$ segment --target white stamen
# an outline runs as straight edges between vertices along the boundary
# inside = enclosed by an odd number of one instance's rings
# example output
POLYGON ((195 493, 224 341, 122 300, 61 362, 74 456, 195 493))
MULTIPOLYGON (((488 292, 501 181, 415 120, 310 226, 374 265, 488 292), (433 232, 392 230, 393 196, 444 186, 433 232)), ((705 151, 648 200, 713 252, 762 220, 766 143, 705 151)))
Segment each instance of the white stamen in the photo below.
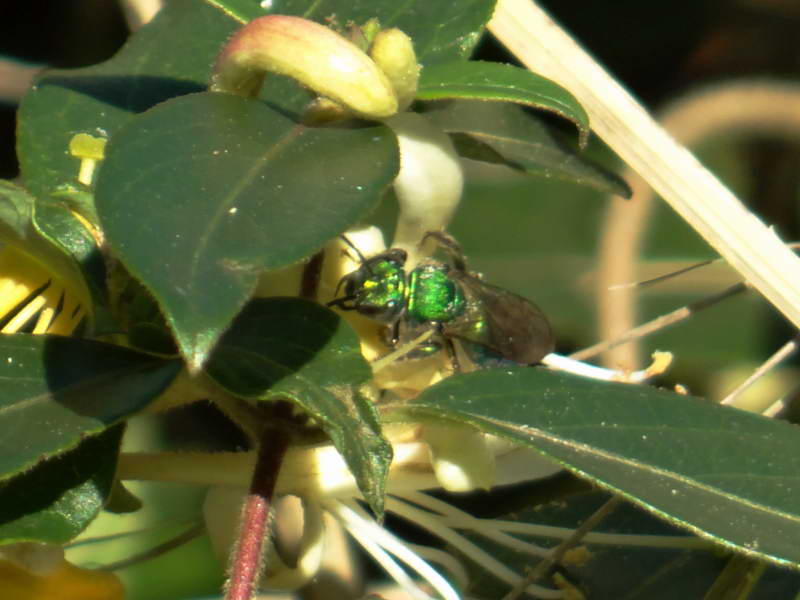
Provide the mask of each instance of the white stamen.
POLYGON ((445 569, 450 576, 450 579, 455 581, 460 589, 466 589, 470 582, 470 577, 468 572, 462 563, 449 552, 437 548, 409 543, 407 545, 410 549, 428 562, 434 562, 445 569))
POLYGON ((392 556, 366 534, 352 527, 352 523, 349 533, 395 582, 406 591, 411 598, 417 600, 430 600, 430 597, 419 588, 392 556))
MULTIPOLYGON (((388 497, 385 505, 388 510, 425 529, 432 534, 451 544, 469 558, 500 580, 512 587, 522 580, 521 576, 501 563, 486 552, 463 536, 444 524, 434 515, 426 511, 417 509, 398 498, 388 497)), ((563 597, 563 592, 534 584, 530 584, 526 589, 527 593, 543 599, 555 599, 563 597)))
POLYGON ((423 493, 411 491, 398 496, 430 510, 438 512, 441 516, 440 520, 454 528, 469 530, 517 551, 543 558, 550 555, 550 549, 520 540, 500 531, 494 520, 477 518, 447 503, 423 493))
MULTIPOLYGON (((460 600, 460 596, 454 588, 434 569, 416 554, 403 542, 377 523, 357 505, 351 501, 346 502, 341 501, 337 503, 331 502, 324 502, 325 508, 343 522, 348 530, 363 545, 366 538, 394 555, 423 577, 438 593, 445 600, 460 600)), ((399 584, 406 586, 396 577, 392 575, 399 584)))
POLYGON ((671 361, 670 353, 654 353, 654 363, 646 369, 632 372, 619 371, 596 366, 561 355, 554 353, 550 353, 542 359, 542 363, 550 368, 604 381, 619 381, 629 383, 640 383, 662 372, 671 361))
MULTIPOLYGON (((672 536, 621 534, 614 534, 599 532, 590 532, 582 540, 587 543, 614 545, 639 546, 665 548, 708 548, 712 543, 697 537, 676 535, 672 536)), ((500 530, 508 532, 562 539, 566 539, 574 533, 574 529, 513 521, 491 520, 492 524, 500 530)), ((443 520, 449 523, 449 518, 443 520)))

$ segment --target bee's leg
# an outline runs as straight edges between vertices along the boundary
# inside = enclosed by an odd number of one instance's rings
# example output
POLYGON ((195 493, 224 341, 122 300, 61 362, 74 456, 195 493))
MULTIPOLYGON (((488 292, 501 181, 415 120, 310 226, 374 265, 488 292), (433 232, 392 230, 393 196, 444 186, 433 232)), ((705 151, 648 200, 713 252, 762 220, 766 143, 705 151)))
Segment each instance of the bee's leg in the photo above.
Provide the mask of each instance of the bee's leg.
POLYGON ((391 337, 390 342, 392 347, 396 346, 400 338, 400 320, 398 319, 393 325, 391 331, 391 337))
POLYGON ((458 358, 454 342, 450 337, 447 337, 442 334, 441 326, 437 327, 438 328, 441 340, 450 361, 454 374, 462 372, 461 364, 458 358))
POLYGON ((443 231, 429 231, 423 238, 423 242, 430 238, 434 238, 442 249, 448 253, 454 269, 465 272, 467 271, 466 261, 460 244, 449 234, 443 231))

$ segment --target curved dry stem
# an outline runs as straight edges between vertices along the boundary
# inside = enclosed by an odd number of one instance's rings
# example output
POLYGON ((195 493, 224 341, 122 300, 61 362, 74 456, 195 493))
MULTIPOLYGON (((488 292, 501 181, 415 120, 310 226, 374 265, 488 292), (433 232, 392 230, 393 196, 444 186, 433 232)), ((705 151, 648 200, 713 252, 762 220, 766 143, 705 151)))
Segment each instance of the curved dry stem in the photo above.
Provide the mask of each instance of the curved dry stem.
MULTIPOLYGON (((800 85, 767 80, 726 82, 697 91, 668 106, 661 114, 660 122, 680 143, 690 146, 721 132, 738 132, 781 137, 800 137, 800 85)), ((633 169, 627 168, 622 174, 634 191, 633 200, 629 202, 615 198, 611 199, 602 228, 597 287, 599 337, 603 340, 615 339, 633 327, 636 321, 636 292, 634 288, 609 289, 615 285, 636 280, 636 264, 656 194, 633 169)), ((604 363, 636 368, 642 361, 639 341, 632 342, 604 353, 604 363)))
MULTIPOLYGON (((527 0, 500 0, 489 28, 526 66, 545 76, 550 77, 570 90, 589 113, 593 128, 625 162, 642 175, 654 189, 754 287, 794 324, 800 326, 800 262, 776 235, 750 212, 702 165, 660 127, 634 99, 534 3, 527 0)), ((763 99, 750 102, 737 101, 730 114, 720 110, 713 113, 717 124, 738 108, 779 123, 784 128, 797 121, 799 112, 784 105, 779 112, 773 100, 768 111, 754 110, 755 105, 763 106, 763 99)), ((708 128, 711 114, 704 111, 703 118, 708 128)), ((742 117, 729 118, 729 122, 742 123, 742 117)))
POLYGON ((19 61, 8 58, 0 59, 0 103, 17 104, 32 85, 34 77, 42 70, 43 66, 25 64, 19 61))
MULTIPOLYGON (((631 201, 616 197, 610 198, 601 230, 598 254, 598 270, 596 287, 598 336, 600 340, 613 340, 631 329, 638 320, 637 303, 638 290, 634 287, 625 286, 610 290, 616 284, 635 281, 637 260, 640 254, 646 226, 652 211, 652 192, 643 179, 635 175, 628 169, 623 175, 630 185, 633 193, 631 201)), ((630 370, 636 370, 641 364, 641 345, 638 340, 611 347, 602 353, 602 363, 607 366, 630 370)))

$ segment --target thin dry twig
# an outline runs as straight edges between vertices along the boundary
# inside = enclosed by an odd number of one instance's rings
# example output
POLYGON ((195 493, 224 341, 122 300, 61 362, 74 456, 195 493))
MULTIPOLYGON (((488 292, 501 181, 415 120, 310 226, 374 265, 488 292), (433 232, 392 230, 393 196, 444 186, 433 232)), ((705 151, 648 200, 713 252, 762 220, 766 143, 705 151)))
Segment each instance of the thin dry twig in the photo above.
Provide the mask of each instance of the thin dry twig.
POLYGON ((505 596, 502 600, 515 600, 521 597, 528 585, 535 582, 545 575, 549 569, 560 562, 567 551, 579 543, 581 539, 599 525, 610 513, 614 511, 621 502, 621 496, 612 496, 568 537, 559 544, 548 557, 539 562, 534 569, 505 596))
POLYGON ((26 64, 12 59, 4 58, 0 60, 0 103, 13 104, 17 104, 30 87, 34 78, 44 67, 41 65, 36 65, 26 64))
POLYGON ((603 341, 573 353, 569 357, 576 360, 585 360, 619 346, 641 338, 654 332, 684 320, 700 311, 746 290, 747 286, 742 283, 738 283, 717 294, 707 297, 666 314, 633 328, 611 340, 603 341))
POLYGON ((798 348, 800 341, 800 336, 794 338, 785 344, 776 352, 753 372, 750 376, 723 399, 719 404, 728 405, 733 405, 738 397, 764 375, 776 366, 792 355, 798 348))
POLYGON ((539 7, 529 0, 500 0, 489 28, 496 37, 529 68, 558 82, 572 92, 590 115, 593 130, 627 163, 645 178, 652 187, 754 287, 794 324, 800 327, 800 262, 771 229, 765 226, 687 150, 675 142, 624 89, 539 7))
MULTIPOLYGON (((720 132, 733 132, 796 138, 800 137, 800 88, 797 84, 767 80, 744 80, 711 85, 683 97, 660 111, 659 120, 662 126, 681 143, 691 146, 720 132)), ((596 290, 598 302, 598 331, 600 339, 613 339, 632 328, 636 320, 636 290, 624 289, 610 293, 615 284, 632 280, 635 276, 636 263, 654 204, 656 194, 636 172, 627 167, 622 174, 633 190, 633 198, 630 202, 615 197, 610 199, 601 230, 598 274, 596 290)), ((605 364, 624 365, 631 370, 641 365, 642 353, 638 343, 618 347, 604 356, 605 364)))
POLYGON ((98 567, 98 570, 105 571, 114 571, 124 569, 130 566, 135 565, 162 555, 187 543, 202 535, 205 531, 205 524, 198 523, 176 536, 164 542, 137 554, 135 554, 117 562, 111 563, 98 567))

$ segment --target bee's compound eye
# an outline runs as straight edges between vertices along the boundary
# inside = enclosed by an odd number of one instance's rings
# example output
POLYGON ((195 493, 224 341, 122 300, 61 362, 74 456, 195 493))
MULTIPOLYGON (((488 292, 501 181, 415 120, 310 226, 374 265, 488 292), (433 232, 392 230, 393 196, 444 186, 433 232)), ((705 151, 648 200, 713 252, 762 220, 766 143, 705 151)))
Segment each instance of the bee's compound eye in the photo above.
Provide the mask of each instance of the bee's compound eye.
POLYGON ((361 268, 344 276, 343 281, 345 293, 349 296, 356 295, 364 286, 365 277, 361 268))

